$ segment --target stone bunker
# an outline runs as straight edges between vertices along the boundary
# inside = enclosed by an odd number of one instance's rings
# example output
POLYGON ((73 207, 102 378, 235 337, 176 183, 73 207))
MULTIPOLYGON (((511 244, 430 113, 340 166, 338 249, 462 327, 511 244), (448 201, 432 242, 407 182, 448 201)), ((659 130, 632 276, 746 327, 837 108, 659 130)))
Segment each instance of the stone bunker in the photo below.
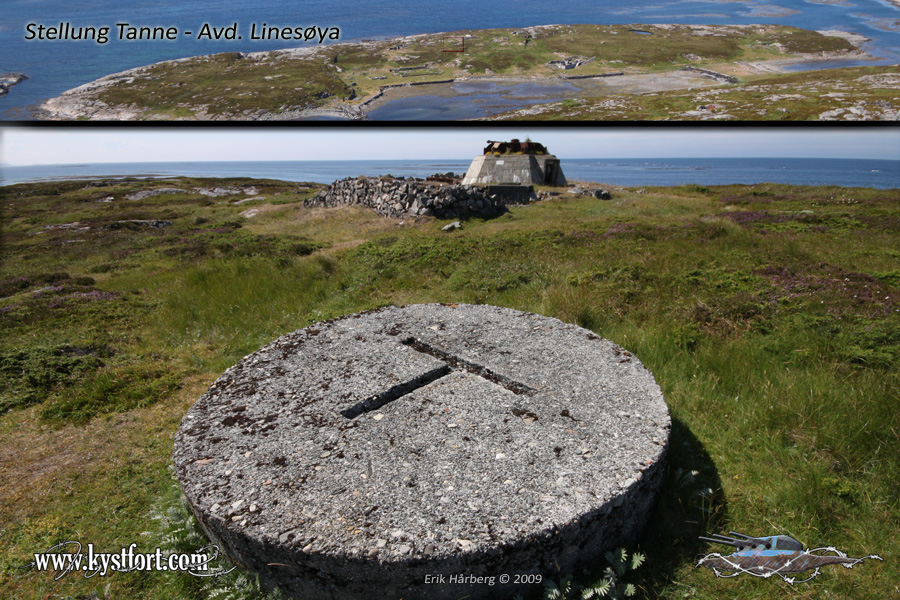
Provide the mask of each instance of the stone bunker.
POLYGON ((482 155, 475 157, 469 167, 462 181, 463 185, 475 185, 498 184, 566 186, 567 182, 560 165, 560 159, 550 154, 544 145, 534 142, 514 139, 509 142, 488 141, 482 155))
POLYGON ((669 412, 654 377, 627 351, 585 329, 546 317, 493 306, 428 304, 385 308, 316 324, 281 337, 228 369, 190 409, 175 436, 175 467, 189 505, 209 537, 239 565, 259 575, 264 587, 278 586, 286 597, 328 599, 456 599, 539 595, 543 586, 528 575, 554 578, 603 564, 603 552, 639 537, 653 507, 663 473, 670 428, 669 412))

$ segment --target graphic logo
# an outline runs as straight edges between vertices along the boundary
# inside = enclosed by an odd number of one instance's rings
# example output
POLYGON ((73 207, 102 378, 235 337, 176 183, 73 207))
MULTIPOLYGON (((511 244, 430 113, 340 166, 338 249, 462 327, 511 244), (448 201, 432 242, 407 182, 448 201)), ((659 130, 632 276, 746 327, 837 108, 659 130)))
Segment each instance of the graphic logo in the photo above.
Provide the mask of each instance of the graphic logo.
POLYGON ((57 581, 73 572, 82 573, 85 578, 90 578, 96 575, 103 576, 113 572, 152 571, 185 571, 197 577, 213 577, 226 574, 236 567, 227 570, 210 568, 212 562, 219 559, 219 549, 213 544, 200 549, 194 553, 168 553, 158 547, 152 552, 137 552, 137 542, 114 553, 96 552, 92 543, 87 544, 87 553, 83 551, 83 545, 78 541, 66 541, 55 545, 44 552, 34 553, 33 560, 22 568, 56 572, 53 579, 57 581))
POLYGON ((737 552, 727 556, 717 553, 711 553, 701 558, 696 566, 703 566, 712 569, 717 577, 726 578, 735 577, 743 573, 756 577, 768 578, 777 575, 790 584, 807 582, 819 575, 821 566, 836 564, 849 569, 867 559, 884 560, 876 555, 870 555, 860 558, 850 558, 843 552, 833 547, 827 547, 804 550, 802 544, 793 538, 785 535, 778 535, 756 538, 730 531, 732 538, 717 534, 712 538, 700 537, 701 540, 727 545, 737 548, 737 552), (810 576, 799 581, 793 576, 810 570, 814 570, 810 576))

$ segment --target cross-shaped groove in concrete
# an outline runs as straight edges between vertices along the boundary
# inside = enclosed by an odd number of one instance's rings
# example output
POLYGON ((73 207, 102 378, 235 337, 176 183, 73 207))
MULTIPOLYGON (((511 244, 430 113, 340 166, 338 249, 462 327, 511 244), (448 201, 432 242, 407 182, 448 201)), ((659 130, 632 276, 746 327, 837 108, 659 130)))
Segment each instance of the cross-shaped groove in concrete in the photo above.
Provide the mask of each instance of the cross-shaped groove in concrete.
POLYGON ((389 403, 413 392, 449 374, 454 370, 463 370, 479 376, 508 390, 518 395, 535 393, 534 389, 502 375, 498 374, 487 368, 450 354, 412 337, 401 340, 401 343, 415 350, 432 356, 446 362, 447 364, 427 372, 409 381, 398 384, 381 393, 370 396, 340 413, 348 419, 354 419, 361 415, 378 409, 389 403))

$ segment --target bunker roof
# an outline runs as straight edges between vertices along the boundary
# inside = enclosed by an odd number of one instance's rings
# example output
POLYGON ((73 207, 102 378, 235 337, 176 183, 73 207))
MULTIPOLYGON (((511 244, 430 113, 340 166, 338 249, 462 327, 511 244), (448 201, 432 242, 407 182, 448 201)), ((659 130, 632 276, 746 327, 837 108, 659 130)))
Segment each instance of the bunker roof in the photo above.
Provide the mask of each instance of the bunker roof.
POLYGON ((486 155, 494 153, 507 154, 518 154, 541 155, 550 154, 544 145, 529 140, 521 141, 517 139, 513 139, 509 142, 501 141, 488 141, 483 153, 486 155))

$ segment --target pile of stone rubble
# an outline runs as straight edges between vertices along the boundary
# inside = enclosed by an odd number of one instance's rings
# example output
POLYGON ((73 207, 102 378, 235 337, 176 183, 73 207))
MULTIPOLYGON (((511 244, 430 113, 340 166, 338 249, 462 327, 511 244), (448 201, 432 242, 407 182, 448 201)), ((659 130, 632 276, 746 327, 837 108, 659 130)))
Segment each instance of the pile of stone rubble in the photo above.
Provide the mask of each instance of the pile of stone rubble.
POLYGON ((470 216, 488 217, 503 213, 509 204, 525 204, 537 199, 532 186, 506 185, 491 186, 430 184, 421 180, 397 178, 386 176, 372 178, 363 176, 356 178, 347 178, 334 182, 321 192, 303 203, 309 207, 329 207, 345 205, 362 205, 374 209, 378 214, 389 217, 430 216, 441 218, 454 218, 470 216))

